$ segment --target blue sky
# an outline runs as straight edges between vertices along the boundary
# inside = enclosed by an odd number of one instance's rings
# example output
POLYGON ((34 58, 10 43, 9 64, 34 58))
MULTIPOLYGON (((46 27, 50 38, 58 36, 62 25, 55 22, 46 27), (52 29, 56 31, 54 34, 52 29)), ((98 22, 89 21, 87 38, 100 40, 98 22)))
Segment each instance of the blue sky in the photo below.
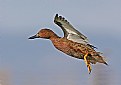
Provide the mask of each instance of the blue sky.
POLYGON ((4 80, 8 82, 8 85, 66 85, 81 85, 79 84, 88 85, 101 85, 102 83, 108 85, 120 85, 121 83, 120 79, 121 71, 121 44, 120 46, 121 40, 121 0, 76 0, 78 1, 70 0, 0 0, 0 75, 5 76, 0 78, 4 84, 4 80), (109 64, 108 68, 107 66, 101 64, 93 65, 92 67, 93 69, 91 75, 88 74, 87 69, 83 60, 78 60, 70 57, 59 51, 55 49, 51 42, 52 41, 42 39, 28 40, 28 37, 34 34, 39 30, 43 28, 49 28, 51 29, 60 36, 63 36, 61 29, 53 23, 53 18, 57 12, 58 13, 64 16, 75 28, 87 36, 92 44, 98 47, 98 51, 103 52, 109 64))

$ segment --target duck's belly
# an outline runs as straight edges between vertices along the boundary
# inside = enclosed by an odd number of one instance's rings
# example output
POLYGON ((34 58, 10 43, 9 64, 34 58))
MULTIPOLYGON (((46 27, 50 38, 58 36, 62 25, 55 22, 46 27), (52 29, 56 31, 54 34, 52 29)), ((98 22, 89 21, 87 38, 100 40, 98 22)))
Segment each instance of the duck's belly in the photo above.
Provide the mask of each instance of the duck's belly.
POLYGON ((75 58, 82 59, 83 59, 84 55, 79 51, 78 51, 71 47, 69 43, 65 42, 58 42, 58 43, 53 45, 59 50, 66 54, 71 56, 75 58))

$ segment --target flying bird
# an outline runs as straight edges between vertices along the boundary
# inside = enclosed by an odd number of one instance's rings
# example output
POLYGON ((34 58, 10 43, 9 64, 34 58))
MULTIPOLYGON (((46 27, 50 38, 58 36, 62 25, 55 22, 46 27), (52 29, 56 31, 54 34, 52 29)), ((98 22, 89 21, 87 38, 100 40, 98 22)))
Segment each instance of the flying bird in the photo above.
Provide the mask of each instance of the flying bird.
POLYGON ((38 33, 33 36, 29 37, 29 39, 42 38, 51 40, 53 44, 55 47, 56 48, 66 54, 75 58, 79 59, 83 59, 85 63, 87 66, 89 74, 90 74, 92 69, 91 67, 91 63, 94 64, 98 63, 102 63, 108 65, 104 59, 104 58, 101 54, 101 53, 96 51, 95 49, 96 47, 90 44, 87 37, 85 36, 73 27, 64 17, 60 16, 59 17, 57 13, 54 18, 54 23, 58 25, 62 30, 64 34, 64 37, 60 37, 51 30, 46 28, 42 28, 38 33))

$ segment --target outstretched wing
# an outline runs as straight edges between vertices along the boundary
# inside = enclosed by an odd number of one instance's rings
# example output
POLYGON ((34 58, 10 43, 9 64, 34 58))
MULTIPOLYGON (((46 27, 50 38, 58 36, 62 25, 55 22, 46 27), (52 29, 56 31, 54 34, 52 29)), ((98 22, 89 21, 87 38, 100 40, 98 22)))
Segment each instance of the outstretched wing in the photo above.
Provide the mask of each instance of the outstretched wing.
POLYGON ((88 40, 86 36, 85 36, 73 27, 64 17, 60 16, 59 17, 57 13, 54 19, 54 23, 58 25, 60 28, 61 26, 61 30, 62 29, 64 33, 64 37, 67 37, 67 39, 80 43, 88 43, 88 40))

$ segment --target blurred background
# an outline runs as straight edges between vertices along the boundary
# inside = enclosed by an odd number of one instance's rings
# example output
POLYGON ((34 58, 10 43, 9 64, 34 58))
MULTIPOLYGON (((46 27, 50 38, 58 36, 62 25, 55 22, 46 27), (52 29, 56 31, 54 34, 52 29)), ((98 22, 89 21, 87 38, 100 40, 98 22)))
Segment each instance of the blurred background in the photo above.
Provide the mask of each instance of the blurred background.
POLYGON ((0 0, 0 85, 121 85, 121 44, 121 0, 63 0, 0 0), (92 73, 89 75, 85 64, 83 60, 79 60, 71 57, 55 49, 51 42, 52 41, 42 39, 28 40, 28 37, 37 33, 37 31, 43 28, 49 28, 57 34, 62 37, 63 35, 62 30, 53 23, 53 18, 56 13, 62 15, 78 30, 88 37, 91 43, 98 48, 97 51, 103 52, 104 57, 105 56, 109 66, 104 66, 106 65, 100 64, 92 65, 92 73))

